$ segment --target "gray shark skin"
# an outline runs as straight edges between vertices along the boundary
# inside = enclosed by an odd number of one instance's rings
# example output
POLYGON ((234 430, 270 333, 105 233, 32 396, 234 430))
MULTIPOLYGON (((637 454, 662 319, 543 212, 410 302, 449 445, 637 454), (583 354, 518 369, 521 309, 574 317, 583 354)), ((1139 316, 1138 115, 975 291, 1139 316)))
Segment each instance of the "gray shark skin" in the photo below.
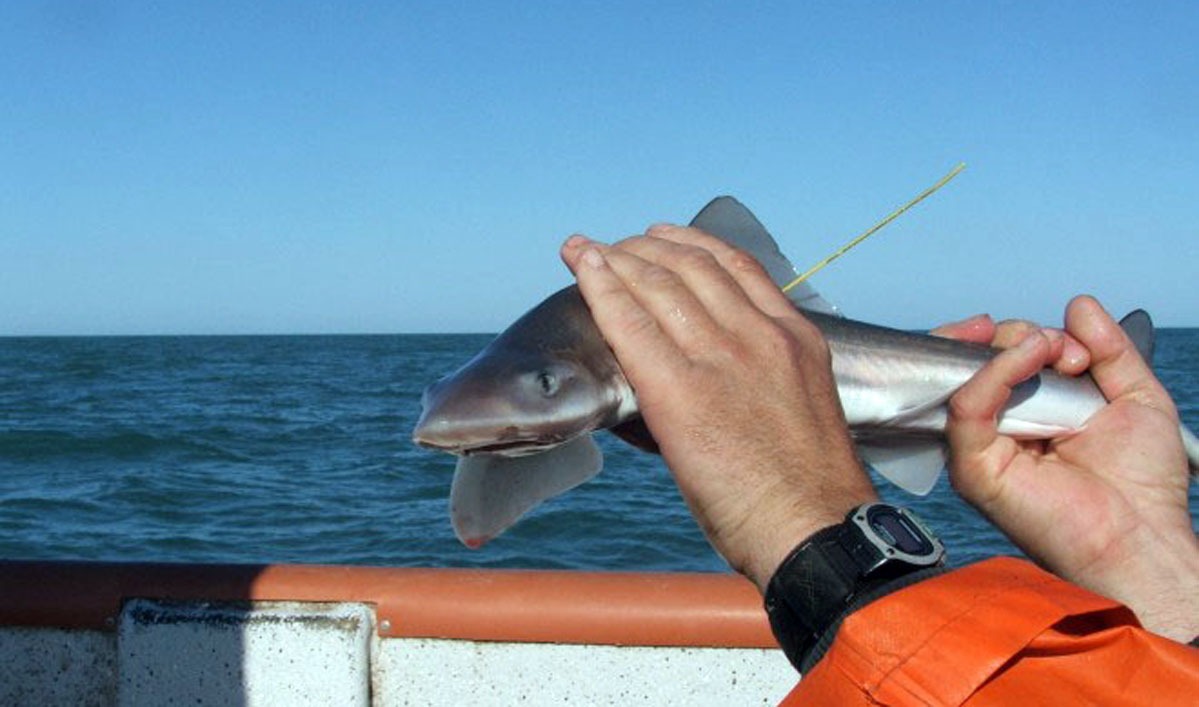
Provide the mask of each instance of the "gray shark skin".
MULTIPOLYGON (((638 416, 635 396, 575 285, 556 292, 520 318, 464 366, 426 388, 413 438, 418 445, 460 456, 451 492, 451 519, 458 538, 474 548, 497 536, 538 504, 593 477, 602 467, 602 456, 590 433, 605 428, 639 447, 655 452, 657 447, 638 416)), ((945 463, 945 428, 949 397, 998 352, 988 347, 891 329, 844 318, 806 284, 788 294, 829 343, 837 390, 860 456, 883 476, 914 494, 929 492, 945 463)), ((1051 439, 1074 434, 1107 402, 1089 375, 1067 378, 1047 368, 1016 389, 999 420, 999 432, 1025 439, 1051 439)), ((795 271, 757 219, 735 199, 720 196, 703 209, 692 224, 756 256, 780 286, 793 279, 795 271)), ((1146 358, 1152 355, 1153 326, 1147 314, 1139 309, 1121 322, 1146 358)), ((1199 442, 1186 428, 1179 428, 1193 469, 1199 465, 1199 442)))

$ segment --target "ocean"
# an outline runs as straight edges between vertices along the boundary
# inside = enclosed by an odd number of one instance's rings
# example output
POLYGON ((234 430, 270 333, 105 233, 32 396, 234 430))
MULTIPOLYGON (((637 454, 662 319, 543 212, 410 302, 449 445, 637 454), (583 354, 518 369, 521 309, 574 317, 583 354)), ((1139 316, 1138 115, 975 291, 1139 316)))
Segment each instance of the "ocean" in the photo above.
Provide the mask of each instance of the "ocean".
MULTIPOLYGON (((543 568, 598 570, 727 571, 726 563, 708 547, 658 458, 630 448, 606 433, 599 436, 606 456, 606 470, 594 480, 548 503, 485 548, 470 551, 455 540, 446 509, 454 458, 416 448, 409 439, 424 386, 464 362, 491 338, 486 335, 0 338, 0 558, 93 560, 543 568)), ((931 495, 918 499, 883 484, 883 496, 919 512, 944 540, 954 566, 1015 549, 955 495, 943 478, 931 495)), ((1199 430, 1199 329, 1162 329, 1155 364, 1192 430, 1199 430)), ((1192 517, 1199 496, 1191 484, 1192 517)))

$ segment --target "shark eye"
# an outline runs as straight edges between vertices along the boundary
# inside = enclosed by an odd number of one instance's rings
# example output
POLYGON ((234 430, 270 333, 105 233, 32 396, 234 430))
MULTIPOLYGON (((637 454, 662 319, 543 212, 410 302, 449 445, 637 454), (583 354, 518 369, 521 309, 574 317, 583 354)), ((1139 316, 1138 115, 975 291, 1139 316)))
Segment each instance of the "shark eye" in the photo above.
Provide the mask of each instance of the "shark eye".
POLYGON ((538 373, 536 379, 541 391, 544 396, 549 397, 555 395, 559 388, 559 382, 557 377, 549 371, 543 370, 538 373))

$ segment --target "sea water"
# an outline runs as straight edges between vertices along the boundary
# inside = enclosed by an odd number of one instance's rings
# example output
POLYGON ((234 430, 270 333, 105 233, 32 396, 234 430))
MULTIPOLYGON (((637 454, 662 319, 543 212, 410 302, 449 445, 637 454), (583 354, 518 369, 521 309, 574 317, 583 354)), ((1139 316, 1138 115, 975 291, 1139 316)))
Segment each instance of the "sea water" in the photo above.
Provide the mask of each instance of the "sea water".
MULTIPOLYGON (((424 386, 463 363, 491 338, 484 335, 0 338, 0 558, 144 561, 356 564, 398 566, 463 566, 621 570, 726 571, 725 563, 708 547, 659 458, 636 450, 603 433, 606 469, 596 479, 546 504, 488 546, 472 551, 457 543, 449 523, 447 498, 455 459, 415 447, 410 440, 424 386)), ((953 565, 1016 550, 952 492, 944 478, 927 498, 914 498, 883 484, 884 497, 916 509, 945 541, 953 565)), ((1155 366, 1192 430, 1199 430, 1199 329, 1161 330, 1155 366)), ((1191 507, 1195 516, 1197 493, 1192 484, 1191 507)))

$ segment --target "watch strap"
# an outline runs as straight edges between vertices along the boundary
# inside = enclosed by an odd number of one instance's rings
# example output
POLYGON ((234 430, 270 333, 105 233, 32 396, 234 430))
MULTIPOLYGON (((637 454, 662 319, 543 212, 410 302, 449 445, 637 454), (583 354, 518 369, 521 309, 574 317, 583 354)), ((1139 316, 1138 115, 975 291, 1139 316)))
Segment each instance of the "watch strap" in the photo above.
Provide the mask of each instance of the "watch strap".
POLYGON ((841 614, 849 598, 858 590, 859 572, 851 557, 837 540, 845 528, 839 524, 820 530, 795 548, 780 565, 768 584, 765 596, 765 606, 773 632, 787 656, 797 668, 802 657, 819 639, 833 619, 841 614))
POLYGON ((822 529, 798 545, 782 562, 766 587, 765 606, 772 630, 788 658, 801 672, 805 672, 823 656, 843 618, 854 610, 882 596, 945 571, 941 564, 944 554, 940 544, 918 520, 900 509, 891 509, 907 516, 917 526, 910 531, 923 533, 933 553, 928 566, 902 561, 885 561, 884 551, 865 538, 862 531, 853 521, 856 514, 878 504, 866 504, 850 512, 842 523, 822 529))

